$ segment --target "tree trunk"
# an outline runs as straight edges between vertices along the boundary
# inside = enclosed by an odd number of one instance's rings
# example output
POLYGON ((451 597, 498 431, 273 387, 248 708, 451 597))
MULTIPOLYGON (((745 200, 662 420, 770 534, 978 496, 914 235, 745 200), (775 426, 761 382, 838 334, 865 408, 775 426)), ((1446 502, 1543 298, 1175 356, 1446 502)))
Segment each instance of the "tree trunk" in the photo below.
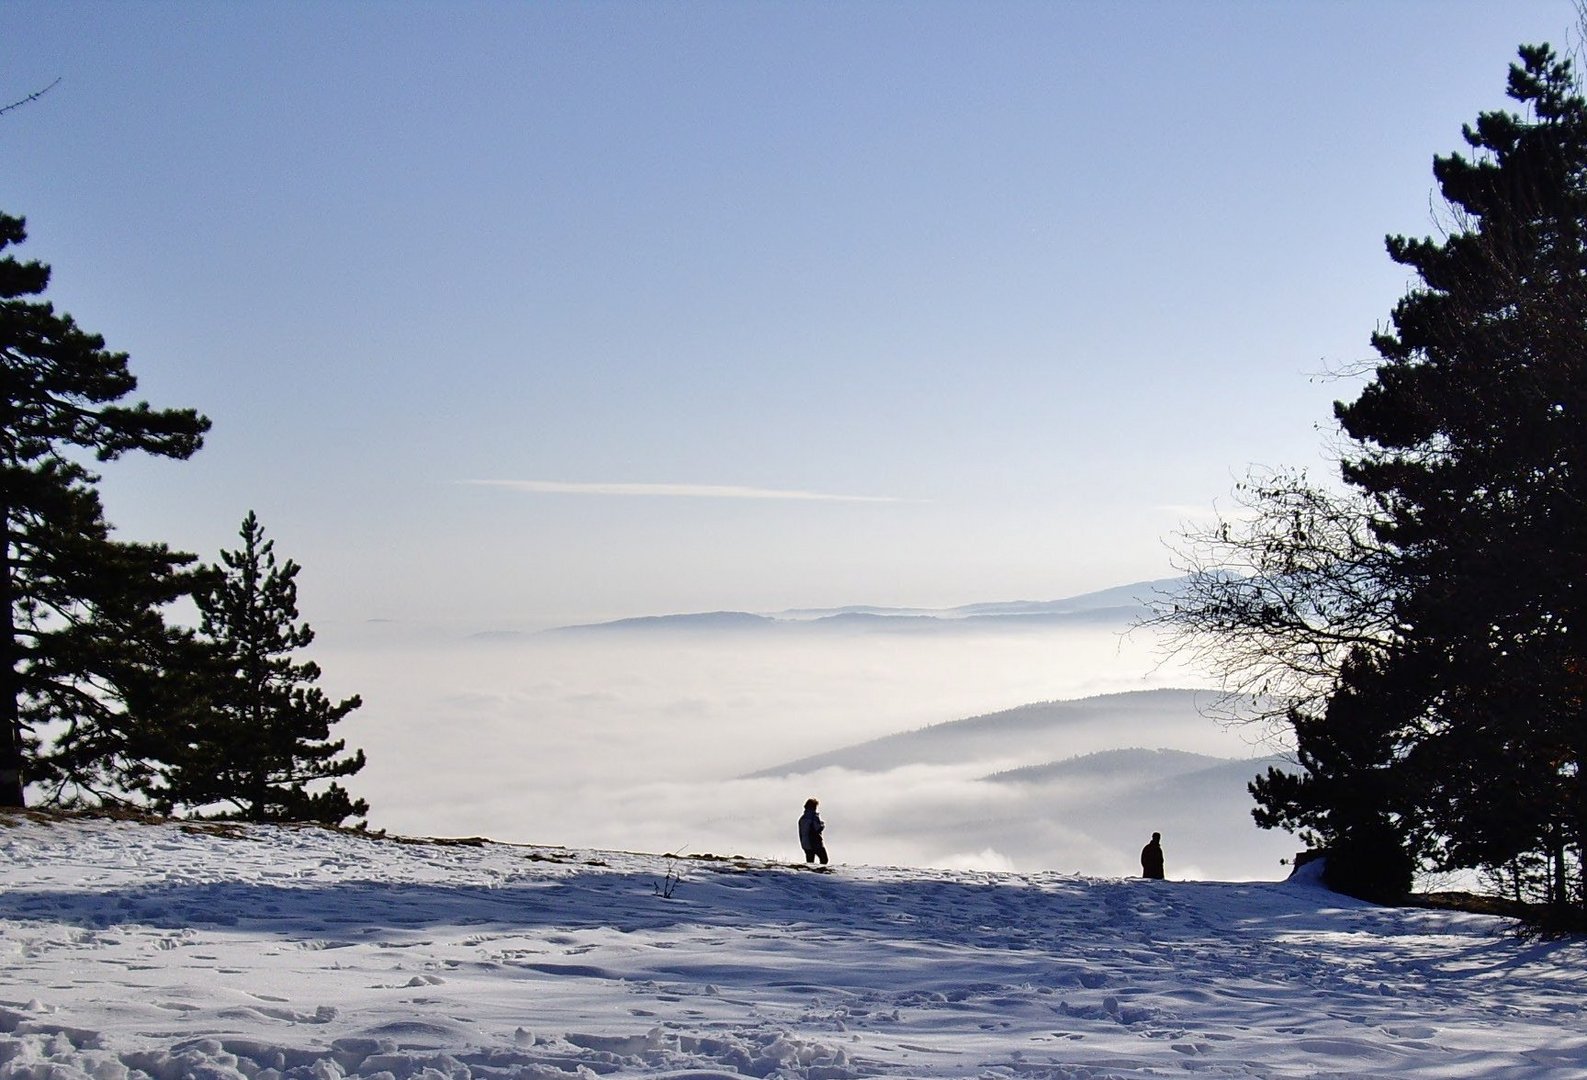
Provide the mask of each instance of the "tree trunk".
POLYGON ((1565 861, 1565 842, 1558 828, 1551 830, 1552 842, 1549 899, 1551 906, 1558 910, 1563 910, 1567 905, 1568 888, 1565 861))
MULTIPOLYGON (((1578 749, 1575 762, 1573 822, 1574 840, 1577 858, 1577 892, 1575 904, 1579 911, 1587 914, 1587 754, 1578 749)), ((1586 718, 1578 714, 1576 721, 1579 743, 1586 718)))
POLYGON ((15 622, 13 569, 9 545, 8 511, 0 508, 0 807, 20 808, 25 806, 23 736, 19 705, 20 681, 17 666, 18 660, 17 631, 15 622))

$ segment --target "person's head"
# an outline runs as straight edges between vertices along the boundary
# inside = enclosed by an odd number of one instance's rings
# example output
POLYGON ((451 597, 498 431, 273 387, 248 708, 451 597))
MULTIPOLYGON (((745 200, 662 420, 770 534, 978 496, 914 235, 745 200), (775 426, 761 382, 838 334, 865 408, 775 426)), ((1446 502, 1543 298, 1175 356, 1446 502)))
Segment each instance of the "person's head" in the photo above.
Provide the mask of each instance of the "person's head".
POLYGON ((809 798, 805 801, 804 808, 807 810, 813 810, 817 808, 819 804, 817 798, 809 798))
POLYGON ((1154 832, 1152 835, 1152 840, 1154 843, 1160 841, 1161 834, 1158 832, 1154 832))

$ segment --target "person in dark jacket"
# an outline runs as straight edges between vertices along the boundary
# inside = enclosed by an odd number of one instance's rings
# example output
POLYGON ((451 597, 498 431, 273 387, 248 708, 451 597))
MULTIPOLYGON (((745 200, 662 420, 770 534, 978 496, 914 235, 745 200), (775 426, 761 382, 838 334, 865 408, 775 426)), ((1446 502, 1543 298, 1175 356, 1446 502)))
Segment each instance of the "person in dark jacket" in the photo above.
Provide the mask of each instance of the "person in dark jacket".
POLYGON ((1160 842, 1160 833, 1154 832, 1149 843, 1144 846, 1141 853, 1142 876, 1149 879, 1164 879, 1164 857, 1160 842))
POLYGON ((817 811, 818 799, 810 798, 804 803, 804 812, 798 823, 799 840, 808 864, 818 859, 823 866, 829 862, 823 839, 824 824, 817 811))

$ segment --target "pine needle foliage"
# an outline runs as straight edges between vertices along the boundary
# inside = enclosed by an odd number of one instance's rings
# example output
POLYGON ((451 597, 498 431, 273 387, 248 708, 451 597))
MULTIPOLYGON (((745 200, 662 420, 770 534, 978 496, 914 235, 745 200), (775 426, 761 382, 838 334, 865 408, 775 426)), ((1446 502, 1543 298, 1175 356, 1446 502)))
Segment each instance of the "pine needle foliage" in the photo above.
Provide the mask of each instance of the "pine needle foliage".
POLYGON ((147 779, 154 721, 179 706, 161 675, 176 666, 191 637, 167 625, 162 609, 191 590, 193 557, 162 545, 116 541, 105 518, 90 462, 108 462, 132 451, 184 460, 199 449, 210 422, 190 409, 155 409, 145 402, 127 403, 137 387, 126 354, 107 350, 104 340, 39 298, 49 285, 49 267, 19 260, 9 250, 27 239, 24 220, 0 213, 0 581, 0 806, 23 807, 27 788, 36 784, 50 802, 119 802, 147 779))
POLYGON ((1355 400, 1336 404, 1344 496, 1334 496, 1289 473, 1247 488, 1249 512, 1189 538, 1189 588, 1160 607, 1153 623, 1176 634, 1181 649, 1213 663, 1236 701, 1260 718, 1280 717, 1299 771, 1272 771, 1252 783, 1258 825, 1289 829, 1329 851, 1328 880, 1358 896, 1390 900, 1409 890, 1414 870, 1473 870, 1502 885, 1512 902, 1549 910, 1554 926, 1580 922, 1587 907, 1587 107, 1573 65, 1546 46, 1523 46, 1506 84, 1515 109, 1485 112, 1463 130, 1467 151, 1435 158, 1433 172, 1447 208, 1444 234, 1433 238, 1388 237, 1388 254, 1416 277, 1373 339, 1379 362, 1355 400))
POLYGON ((1376 506, 1375 533, 1390 554, 1395 591, 1396 646, 1370 663, 1346 669, 1336 700, 1355 699, 1351 712, 1377 725, 1388 748, 1378 763, 1413 800, 1403 830, 1439 869, 1496 869, 1540 860, 1548 869, 1541 898, 1553 906, 1587 906, 1587 478, 1587 107, 1571 64, 1546 46, 1528 46, 1509 72, 1508 94, 1521 110, 1486 112, 1463 130, 1470 154, 1436 158, 1433 173, 1451 210, 1452 230, 1440 239, 1389 238, 1389 254, 1419 279, 1372 341, 1382 361, 1357 400, 1336 405, 1336 416, 1355 450, 1343 460, 1343 478, 1376 506))
POLYGON ((200 634, 210 653, 201 679, 203 706, 184 726, 166 754, 172 763, 149 791, 157 807, 167 811, 181 808, 200 816, 247 821, 309 821, 334 825, 368 814, 368 802, 353 798, 337 780, 354 775, 366 765, 363 750, 347 754, 345 740, 331 739, 331 728, 363 704, 357 695, 334 704, 316 685, 322 671, 315 663, 295 657, 314 641, 314 632, 299 616, 296 579, 301 567, 290 559, 280 563, 255 514, 249 511, 240 528, 241 548, 221 552, 219 565, 211 568, 207 584, 196 593, 202 618, 200 634))

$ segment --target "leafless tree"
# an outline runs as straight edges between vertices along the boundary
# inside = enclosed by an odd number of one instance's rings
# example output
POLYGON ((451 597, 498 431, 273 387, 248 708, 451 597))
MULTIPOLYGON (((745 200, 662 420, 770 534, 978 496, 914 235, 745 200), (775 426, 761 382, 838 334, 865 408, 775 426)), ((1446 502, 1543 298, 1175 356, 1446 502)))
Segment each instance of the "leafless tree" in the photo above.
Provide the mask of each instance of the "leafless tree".
POLYGON ((1319 709, 1335 686, 1344 659, 1354 648, 1385 648, 1392 637, 1392 593, 1384 549, 1373 534, 1371 506, 1357 496, 1323 490, 1299 470, 1255 471, 1234 489, 1235 508, 1208 526, 1189 527, 1173 542, 1174 565, 1184 578, 1172 594, 1161 595, 1143 626, 1163 632, 1171 653, 1218 678, 1223 693, 1212 710, 1226 719, 1259 723, 1271 736, 1284 730, 1289 709, 1319 709))

